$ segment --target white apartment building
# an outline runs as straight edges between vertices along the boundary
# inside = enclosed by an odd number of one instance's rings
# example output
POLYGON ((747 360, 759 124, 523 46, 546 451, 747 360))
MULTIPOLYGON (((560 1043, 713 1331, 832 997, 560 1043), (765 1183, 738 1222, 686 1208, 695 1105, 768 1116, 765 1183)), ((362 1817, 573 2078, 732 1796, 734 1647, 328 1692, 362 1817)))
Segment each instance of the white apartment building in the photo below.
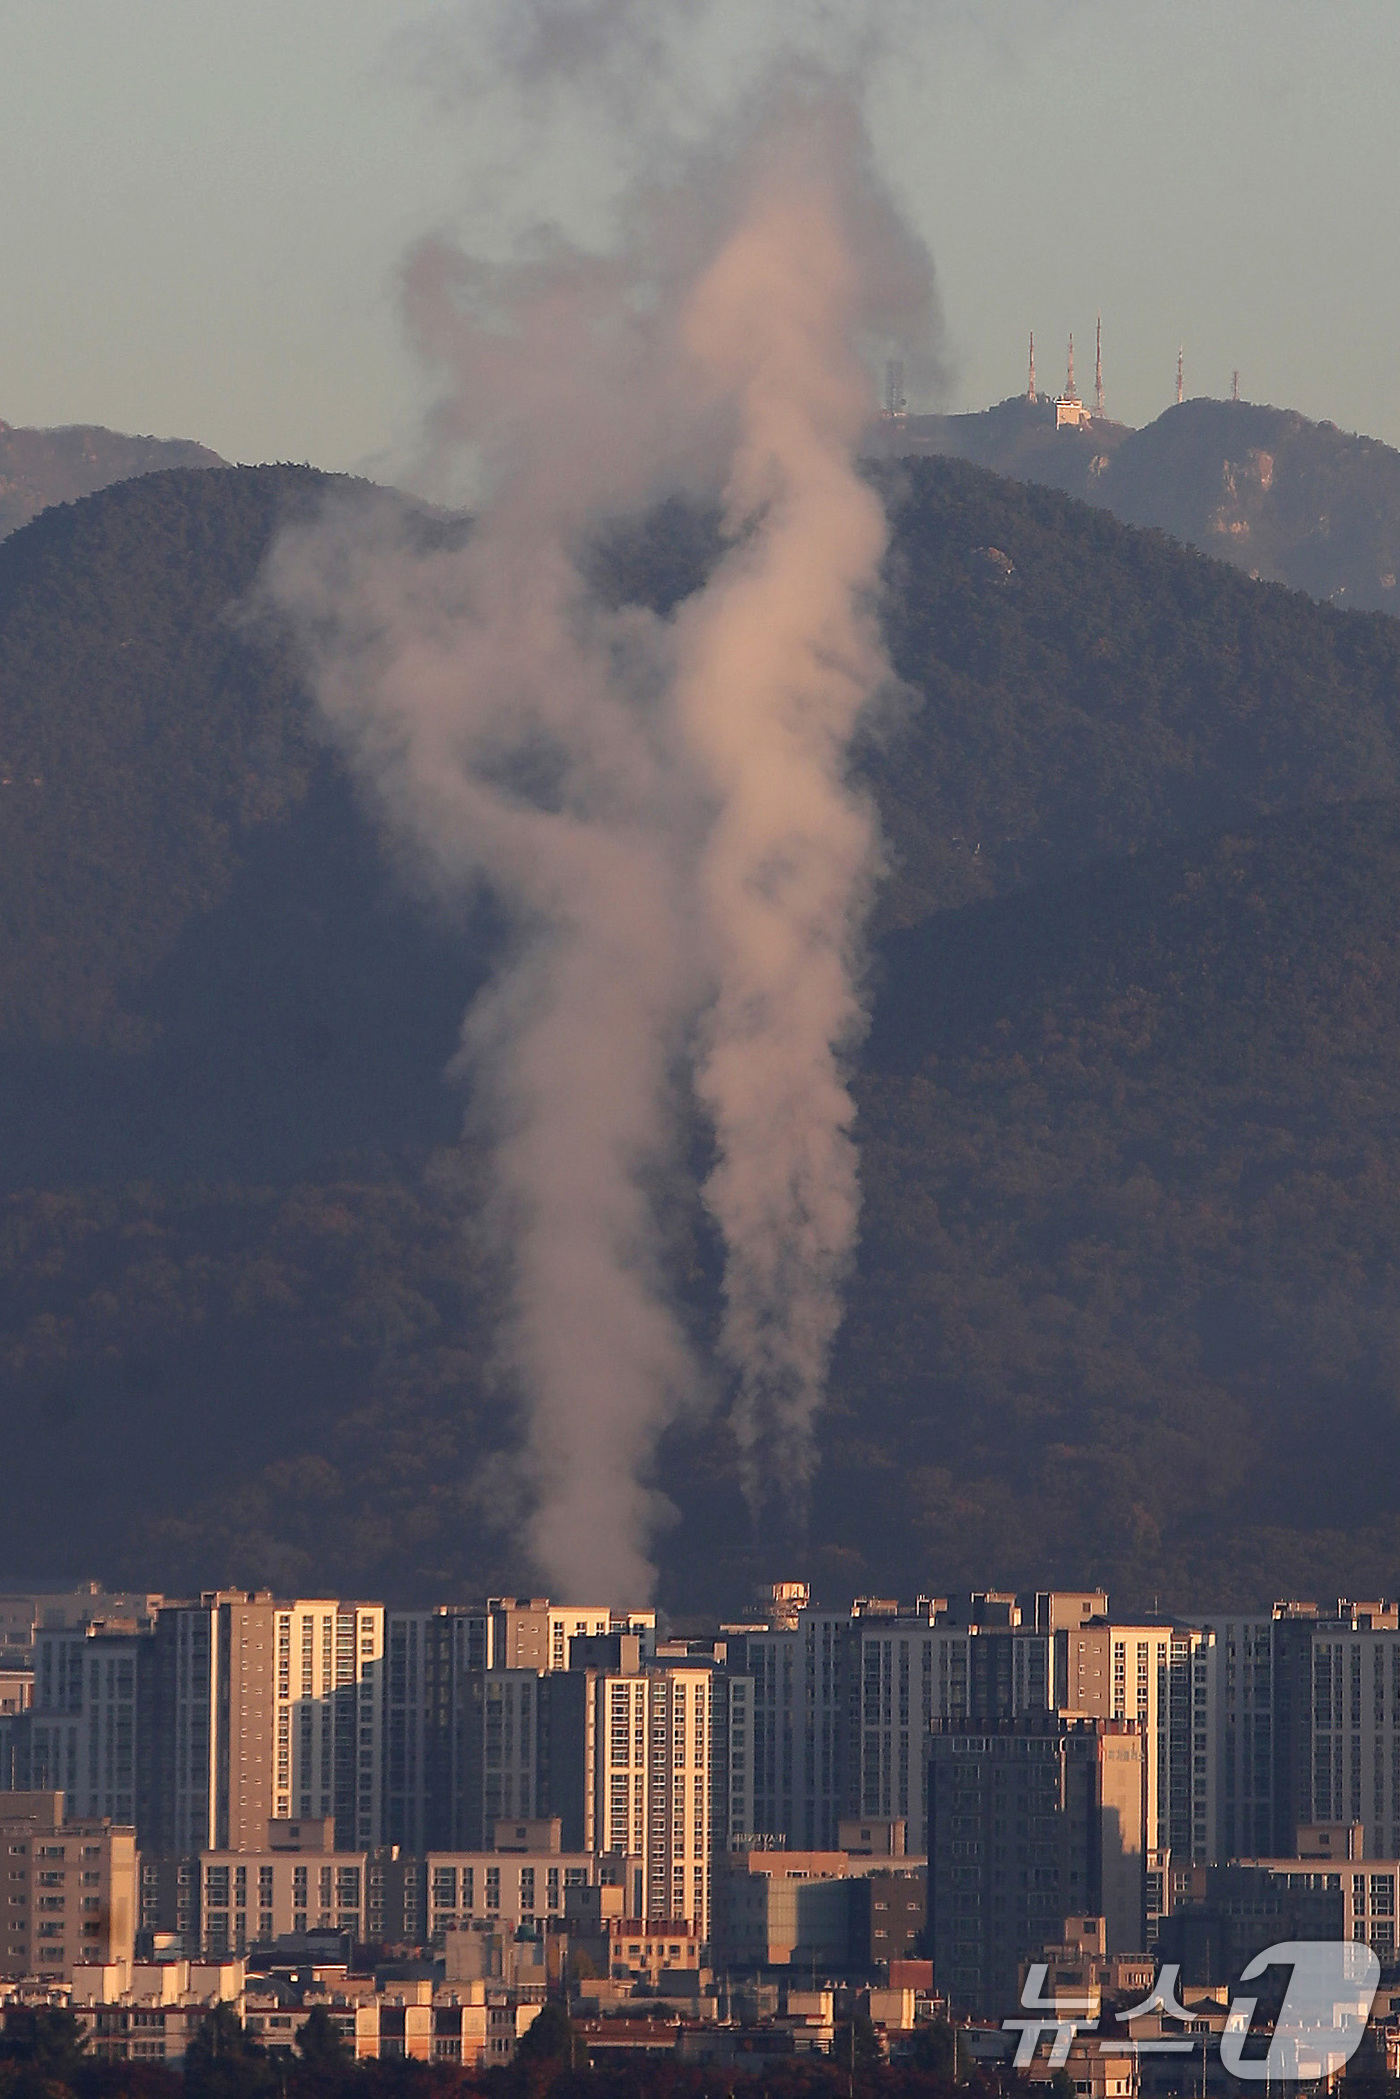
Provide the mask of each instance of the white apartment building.
POLYGON ((647 1660, 656 1652, 656 1610, 605 1611, 596 1607, 586 1608, 550 1606, 548 1613, 550 1671, 569 1668, 569 1641, 574 1638, 615 1632, 636 1634, 639 1638, 642 1657, 647 1660))
POLYGON ((711 1926, 713 1857, 752 1816, 748 1741, 753 1687, 749 1678, 727 1678, 700 1663, 648 1667, 633 1674, 597 1672, 592 1688, 594 1774, 591 1849, 640 1859, 641 1886, 629 1891, 629 1906, 640 1919, 689 1919, 707 1940, 711 1926))
POLYGON ((151 1627, 41 1628, 37 1633, 31 1776, 37 1785, 63 1789, 77 1812, 139 1826, 143 1850, 167 1856, 262 1847, 267 1820, 299 1815, 334 1815, 342 1845, 374 1846, 380 1842, 383 1789, 383 1606, 326 1599, 277 1602, 268 1594, 223 1591, 159 1610, 151 1627))
POLYGON ((1138 1721, 1146 1743, 1145 1841, 1164 1872, 1167 1853, 1174 1865, 1214 1863, 1239 1850, 1243 1820, 1226 1811, 1240 1796, 1236 1784, 1227 1785, 1227 1767, 1233 1758, 1236 1778, 1247 1763, 1254 1784, 1254 1743, 1261 1721, 1264 1740, 1268 1741, 1268 1666, 1256 1679, 1253 1654, 1260 1639, 1267 1658, 1269 1620, 1259 1618, 1196 1626, 1093 1620, 1059 1634, 1056 1697, 1063 1708, 1095 1717, 1138 1721), (1248 1675, 1237 1659, 1246 1649, 1250 1656, 1248 1675))
POLYGON ((1148 1850, 1163 1851, 1169 1844, 1170 1734, 1168 1723, 1174 1631, 1170 1625, 1095 1620, 1067 1630, 1060 1637, 1057 1673, 1057 1702, 1065 1709, 1093 1717, 1136 1720, 1144 1735, 1146 1794, 1144 1810, 1145 1840, 1148 1850))
POLYGON ((270 1717, 276 1734, 272 1814, 277 1818, 333 1816, 339 1842, 344 1849, 372 1848, 380 1844, 383 1770, 383 1691, 385 1612, 381 1605, 316 1598, 275 1606, 276 1677, 270 1717))
POLYGON ((635 1633, 639 1637, 643 1659, 655 1652, 656 1616, 654 1609, 621 1611, 607 1606, 556 1605, 546 1598, 520 1599, 507 1597, 490 1599, 486 1608, 487 1640, 484 1666, 490 1669, 530 1669, 545 1672, 568 1669, 570 1639, 613 1633, 635 1633))

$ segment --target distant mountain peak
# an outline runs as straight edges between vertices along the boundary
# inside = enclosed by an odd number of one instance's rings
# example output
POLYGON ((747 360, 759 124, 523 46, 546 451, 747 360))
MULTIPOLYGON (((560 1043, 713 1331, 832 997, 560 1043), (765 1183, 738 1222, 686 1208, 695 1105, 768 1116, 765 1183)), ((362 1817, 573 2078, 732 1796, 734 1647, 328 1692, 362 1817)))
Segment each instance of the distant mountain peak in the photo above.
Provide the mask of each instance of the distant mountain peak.
POLYGON ((1045 484, 1111 511, 1127 523, 1160 529, 1263 580, 1282 582, 1340 607, 1400 613, 1400 453, 1383 442, 1265 404, 1198 397, 1173 404, 1151 424, 1136 430, 1102 416, 1057 428, 1054 401, 1016 395, 977 413, 908 417, 894 441, 882 430, 878 449, 963 458, 1020 481, 1045 484))
POLYGON ((119 481, 170 468, 217 468, 228 464, 217 453, 194 441, 125 434, 95 425, 77 424, 50 428, 16 427, 0 419, 0 540, 53 504, 75 501, 119 481))

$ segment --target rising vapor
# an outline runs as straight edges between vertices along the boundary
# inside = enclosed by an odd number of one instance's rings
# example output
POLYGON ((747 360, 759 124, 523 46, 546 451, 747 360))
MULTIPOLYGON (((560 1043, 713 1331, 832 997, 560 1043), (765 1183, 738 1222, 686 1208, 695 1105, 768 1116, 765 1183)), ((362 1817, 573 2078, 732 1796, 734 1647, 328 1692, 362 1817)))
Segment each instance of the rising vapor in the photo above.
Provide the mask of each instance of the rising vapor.
MULTIPOLYGON (((463 1024, 471 1135, 490 1149, 493 1223, 512 1258, 512 1308, 501 1349, 523 1403, 534 1560, 568 1591, 640 1599, 651 1591, 651 1542, 666 1510, 652 1483, 661 1435, 713 1388, 674 1312, 655 1198, 676 1176, 687 1083, 711 1120, 717 1160, 703 1192, 725 1252, 723 1343, 746 1490, 755 1509, 773 1480, 801 1495, 813 1469, 813 1431, 858 1223, 857 1165, 844 1063, 864 1021, 857 986, 861 926, 880 857, 875 816, 847 779, 853 734, 889 676, 873 614, 886 520, 855 459, 873 395, 870 354, 925 324, 930 273, 875 179, 853 98, 809 63, 794 82, 753 92, 742 128, 631 185, 615 253, 589 257, 556 241, 509 265, 485 268, 438 244, 418 253, 406 281, 419 346, 449 376, 436 441, 472 451, 488 489, 464 544, 429 547, 344 509, 283 538, 272 563, 272 594, 300 629, 324 713, 395 834, 445 895, 487 886, 508 911, 513 934, 493 982, 463 1024), (589 581, 597 527, 674 492, 722 502, 726 546, 708 578, 670 617, 602 603, 589 581)), ((554 8, 533 0, 515 61, 522 80, 548 71, 551 39, 613 68, 628 5, 554 8)))
POLYGON ((869 414, 870 380, 857 352, 871 291, 846 200, 854 148, 844 112, 828 107, 789 123, 764 149, 743 216, 694 290, 685 315, 685 342, 712 386, 737 405, 737 433, 724 499, 735 550, 677 620, 676 706, 682 733, 714 805, 694 891, 714 990, 702 1022, 696 1088, 714 1123, 719 1160, 704 1192, 726 1247, 724 1349, 740 1380, 735 1417, 750 1504, 762 1502, 765 1472, 802 1492, 813 1468, 812 1426, 840 1313, 838 1287, 854 1247, 859 1204, 851 1104, 840 1063, 863 1023, 854 980, 855 946, 878 856, 874 810, 846 784, 851 742, 863 714, 889 675, 872 609, 887 527, 880 502, 855 469, 856 446, 869 414))

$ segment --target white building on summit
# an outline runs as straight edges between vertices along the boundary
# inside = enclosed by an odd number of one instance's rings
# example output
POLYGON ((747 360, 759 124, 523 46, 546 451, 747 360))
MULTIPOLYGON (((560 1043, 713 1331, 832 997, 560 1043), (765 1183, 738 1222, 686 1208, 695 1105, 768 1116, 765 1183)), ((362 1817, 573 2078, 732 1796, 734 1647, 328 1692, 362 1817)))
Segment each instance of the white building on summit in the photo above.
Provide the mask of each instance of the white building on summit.
POLYGON ((1064 394, 1056 400, 1056 428, 1069 427, 1079 427, 1088 423, 1091 415, 1089 408, 1079 397, 1076 387, 1074 373, 1074 339, 1071 333, 1068 344, 1068 359, 1067 382, 1064 394))

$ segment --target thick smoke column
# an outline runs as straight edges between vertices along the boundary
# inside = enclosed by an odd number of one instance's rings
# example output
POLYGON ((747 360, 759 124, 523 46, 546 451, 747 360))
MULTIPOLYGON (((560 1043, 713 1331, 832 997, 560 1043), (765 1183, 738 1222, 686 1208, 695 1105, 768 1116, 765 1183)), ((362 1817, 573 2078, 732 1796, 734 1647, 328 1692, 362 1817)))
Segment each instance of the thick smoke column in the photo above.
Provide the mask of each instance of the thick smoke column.
POLYGON ((868 416, 869 377, 855 352, 870 292, 840 190, 850 171, 838 115, 794 127, 764 158, 746 216, 696 288, 686 315, 686 342, 714 385, 738 405, 738 437, 724 498, 737 550, 678 620, 677 710, 716 807, 696 887, 717 992, 703 1022, 697 1090, 713 1118, 720 1158, 705 1192, 727 1247, 724 1347, 741 1380, 735 1417, 751 1504, 762 1501, 765 1464, 789 1487, 805 1488, 814 1461, 811 1429, 840 1312, 838 1287, 856 1238, 858 1195, 851 1104, 838 1059, 860 1030, 852 954, 876 862, 875 814, 845 783, 850 744, 863 712, 888 674, 871 607, 887 530, 880 501, 854 470, 855 447, 868 416))
MULTIPOLYGON (((534 1559, 571 1592, 640 1600, 651 1588, 646 1546, 658 1512, 646 1481, 657 1436, 695 1389, 696 1375, 666 1302, 647 1183, 666 1168, 673 1124, 672 1069, 695 997, 680 886, 689 808, 684 772, 668 751, 655 622, 635 613, 608 614, 592 603, 568 549, 595 471, 546 415, 534 428, 551 470, 537 475, 528 445, 461 550, 416 553, 384 518, 332 512, 318 528, 285 536, 274 560, 273 591, 307 635, 323 710, 424 876, 449 898, 486 883, 511 915, 511 941, 496 978, 463 1024, 463 1061, 474 1088, 468 1135, 491 1153, 490 1232, 512 1255, 511 1311, 500 1354, 526 1400, 534 1559)), ((531 389, 532 354, 589 308, 589 284, 548 271, 532 300, 517 299, 512 337, 483 344, 462 322, 461 354, 491 390, 531 389)), ((413 295, 444 327, 441 256, 422 257, 413 295)))
POLYGON ((468 1131, 490 1148, 493 1222, 512 1256, 512 1308, 501 1354, 525 1404, 534 1558, 548 1579, 576 1592, 638 1598, 650 1587, 649 1544, 663 1507, 650 1484, 660 1435, 707 1390, 669 1304, 654 1194, 677 1171, 678 1087, 688 1061, 718 1146, 705 1196, 726 1248, 723 1350, 739 1381, 735 1420, 752 1501, 770 1473, 801 1489, 812 1471, 812 1429, 858 1221, 856 1166, 841 1060, 862 1022, 854 975, 861 919, 879 856, 873 814, 845 781, 852 734, 887 674, 871 610, 886 535, 881 506, 854 466, 873 391, 863 353, 919 315, 929 278, 869 171, 862 131, 840 96, 813 82, 767 102, 739 148, 630 215, 621 255, 605 262, 560 249, 519 267, 485 271, 434 247, 410 271, 410 306, 421 341, 452 382, 439 436, 476 447, 493 485, 463 546, 416 550, 404 534, 344 513, 284 539, 273 568, 273 595, 301 626, 323 708, 399 838, 446 895, 486 885, 509 909, 515 938, 462 1036, 473 1101, 468 1131), (723 499, 729 544, 710 577, 671 618, 603 605, 590 585, 590 529, 670 490, 723 499))

